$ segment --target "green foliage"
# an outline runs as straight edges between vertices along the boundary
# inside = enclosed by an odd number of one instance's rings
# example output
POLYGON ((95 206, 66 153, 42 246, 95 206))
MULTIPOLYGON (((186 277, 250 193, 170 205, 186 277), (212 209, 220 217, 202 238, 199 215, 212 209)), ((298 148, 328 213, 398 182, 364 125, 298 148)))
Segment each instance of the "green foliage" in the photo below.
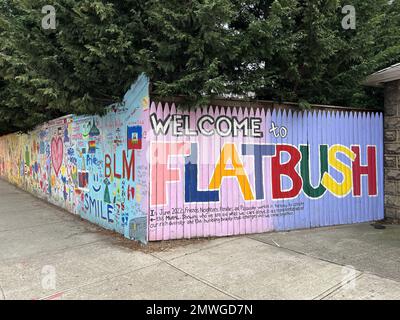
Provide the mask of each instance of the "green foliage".
POLYGON ((102 113, 106 105, 119 101, 128 87, 141 72, 146 72, 153 81, 153 92, 162 96, 185 95, 191 102, 202 103, 214 95, 254 93, 260 99, 298 102, 304 107, 311 103, 332 104, 348 106, 379 106, 382 102, 382 91, 363 87, 360 82, 370 73, 400 61, 400 0, 353 0, 349 3, 343 0, 148 0, 54 0, 51 4, 56 8, 57 20, 56 30, 41 29, 42 7, 50 3, 45 0, 1 0, 0 6, 0 133, 30 128, 45 120, 69 113, 102 113), (344 30, 341 25, 342 18, 341 7, 351 3, 356 9, 356 30, 344 30))
POLYGON ((104 113, 104 107, 119 100, 141 70, 137 54, 141 41, 144 36, 140 15, 135 11, 144 12, 140 1, 115 1, 111 3, 104 1, 90 1, 61 0, 54 3, 57 15, 57 27, 55 31, 42 29, 41 22, 43 15, 41 9, 48 1, 3 0, 0 18, 0 41, 2 45, 0 52, 0 78, 3 83, 0 102, 0 117, 3 121, 0 128, 3 132, 18 129, 28 129, 44 120, 70 113, 104 113), (7 126, 10 120, 13 126, 7 126))

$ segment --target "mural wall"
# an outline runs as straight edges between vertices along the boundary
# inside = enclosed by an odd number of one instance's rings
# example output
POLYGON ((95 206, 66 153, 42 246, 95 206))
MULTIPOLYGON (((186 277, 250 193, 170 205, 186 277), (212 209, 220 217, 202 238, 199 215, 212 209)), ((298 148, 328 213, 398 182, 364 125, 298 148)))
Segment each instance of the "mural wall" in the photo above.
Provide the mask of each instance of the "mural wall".
POLYGON ((150 113, 150 125, 149 144, 150 151, 149 240, 232 235, 280 230, 286 230, 362 222, 382 219, 384 215, 383 202, 383 174, 382 145, 383 137, 382 114, 314 111, 300 112, 261 109, 208 107, 181 112, 173 105, 152 103, 150 113))
POLYGON ((126 94, 123 103, 117 106, 111 106, 106 116, 69 116, 52 121, 41 126, 29 134, 12 134, 0 138, 0 175, 20 187, 25 189, 46 200, 105 228, 117 231, 130 238, 145 241, 147 230, 147 183, 148 169, 146 157, 146 150, 143 114, 149 107, 148 79, 142 75, 126 94))
POLYGON ((149 101, 148 78, 142 75, 126 94, 122 104, 110 106, 106 116, 69 116, 46 123, 29 134, 13 134, 0 138, 0 175, 16 185, 105 228, 117 231, 126 237, 144 242, 157 240, 214 236, 221 236, 315 227, 378 220, 383 218, 383 121, 381 113, 271 110, 259 108, 226 108, 214 106, 183 111, 175 105, 149 101))

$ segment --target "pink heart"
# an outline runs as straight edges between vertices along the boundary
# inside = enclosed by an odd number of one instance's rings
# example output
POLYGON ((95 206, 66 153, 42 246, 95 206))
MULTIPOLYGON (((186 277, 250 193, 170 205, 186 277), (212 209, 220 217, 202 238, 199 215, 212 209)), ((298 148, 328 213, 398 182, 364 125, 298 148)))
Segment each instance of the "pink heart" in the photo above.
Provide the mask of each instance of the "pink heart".
POLYGON ((58 174, 60 169, 63 161, 63 142, 61 138, 62 137, 56 137, 58 138, 53 137, 51 143, 51 153, 52 165, 57 176, 58 174))

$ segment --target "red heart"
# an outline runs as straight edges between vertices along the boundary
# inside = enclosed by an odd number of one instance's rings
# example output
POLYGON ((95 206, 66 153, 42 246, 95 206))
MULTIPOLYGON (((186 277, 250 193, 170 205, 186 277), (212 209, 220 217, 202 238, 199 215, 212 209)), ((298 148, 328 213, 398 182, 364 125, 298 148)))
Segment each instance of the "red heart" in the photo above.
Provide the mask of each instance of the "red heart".
POLYGON ((51 153, 52 165, 57 176, 58 174, 60 169, 63 161, 63 142, 61 138, 62 137, 56 137, 58 138, 53 137, 51 143, 51 153))

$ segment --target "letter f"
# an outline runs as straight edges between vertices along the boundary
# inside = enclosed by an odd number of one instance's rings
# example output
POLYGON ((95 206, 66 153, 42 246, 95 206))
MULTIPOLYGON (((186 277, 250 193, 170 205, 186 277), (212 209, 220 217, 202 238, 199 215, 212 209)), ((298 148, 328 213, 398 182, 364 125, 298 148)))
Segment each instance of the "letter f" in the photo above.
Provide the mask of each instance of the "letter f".
MULTIPOLYGON (((151 206, 160 205, 167 205, 167 195, 166 190, 167 182, 175 182, 180 180, 180 170, 176 168, 171 170, 169 167, 169 161, 171 156, 182 156, 184 157, 190 155, 190 143, 180 142, 162 143, 164 142, 156 142, 151 144, 151 152, 150 156, 151 168, 151 206)), ((183 159, 181 163, 185 163, 183 159)))

